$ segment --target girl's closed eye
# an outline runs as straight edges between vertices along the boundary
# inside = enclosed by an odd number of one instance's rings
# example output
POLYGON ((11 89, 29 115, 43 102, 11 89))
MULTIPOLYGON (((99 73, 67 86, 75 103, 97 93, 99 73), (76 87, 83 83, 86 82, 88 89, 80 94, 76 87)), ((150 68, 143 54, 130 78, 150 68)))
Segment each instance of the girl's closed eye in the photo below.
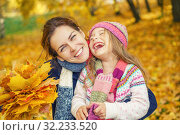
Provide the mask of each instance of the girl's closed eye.
POLYGON ((104 35, 104 32, 101 32, 100 35, 104 35))
POLYGON ((91 35, 90 42, 93 38, 91 35))

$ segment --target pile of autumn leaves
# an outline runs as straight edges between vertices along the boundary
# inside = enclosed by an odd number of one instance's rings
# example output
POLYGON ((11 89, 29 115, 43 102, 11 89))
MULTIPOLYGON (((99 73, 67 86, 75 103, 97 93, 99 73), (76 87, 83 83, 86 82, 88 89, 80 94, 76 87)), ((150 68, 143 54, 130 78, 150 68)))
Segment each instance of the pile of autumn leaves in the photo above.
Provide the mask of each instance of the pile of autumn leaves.
POLYGON ((54 78, 50 78, 46 79, 51 68, 50 63, 46 63, 39 67, 28 62, 27 63, 26 65, 16 65, 13 71, 1 71, 0 74, 0 104, 3 108, 2 112, 0 114, 0 119, 13 120, 21 120, 26 119, 31 120, 35 120, 52 119, 52 115, 51 111, 52 107, 51 105, 57 97, 56 89, 56 85, 58 82, 58 80, 54 80, 54 78))

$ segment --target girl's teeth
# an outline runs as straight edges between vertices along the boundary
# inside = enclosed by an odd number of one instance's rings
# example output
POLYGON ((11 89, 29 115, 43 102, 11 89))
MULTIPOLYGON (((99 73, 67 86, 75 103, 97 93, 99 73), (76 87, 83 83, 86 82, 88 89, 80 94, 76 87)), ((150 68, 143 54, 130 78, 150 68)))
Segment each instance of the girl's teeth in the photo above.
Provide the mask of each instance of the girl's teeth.
POLYGON ((75 57, 79 56, 82 52, 82 47, 77 54, 76 53, 75 57))

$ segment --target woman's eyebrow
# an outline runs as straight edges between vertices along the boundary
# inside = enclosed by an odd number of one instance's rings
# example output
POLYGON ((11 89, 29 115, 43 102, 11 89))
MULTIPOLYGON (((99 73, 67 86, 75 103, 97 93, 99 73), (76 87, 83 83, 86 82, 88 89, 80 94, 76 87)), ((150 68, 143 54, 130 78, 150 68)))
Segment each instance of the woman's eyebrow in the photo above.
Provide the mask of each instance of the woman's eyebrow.
POLYGON ((64 45, 66 44, 63 44, 58 47, 57 51, 64 45))
MULTIPOLYGON (((68 38, 69 39, 70 39, 73 33, 74 32, 76 31, 71 32, 71 33, 68 38)), ((59 46, 57 50, 58 51, 63 45, 63 44, 59 46)))
POLYGON ((69 39, 70 39, 72 34, 74 34, 72 33, 76 31, 74 31, 72 32, 71 33, 68 38, 69 39))

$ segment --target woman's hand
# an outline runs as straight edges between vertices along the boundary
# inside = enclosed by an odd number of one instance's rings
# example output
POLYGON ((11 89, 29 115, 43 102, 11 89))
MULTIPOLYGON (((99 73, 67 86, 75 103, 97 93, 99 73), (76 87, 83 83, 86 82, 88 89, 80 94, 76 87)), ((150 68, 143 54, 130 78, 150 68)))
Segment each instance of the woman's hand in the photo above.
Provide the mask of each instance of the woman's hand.
POLYGON ((105 119, 106 117, 106 107, 105 103, 93 102, 91 104, 87 106, 87 109, 90 109, 93 104, 97 104, 98 106, 94 111, 95 115, 99 116, 100 119, 105 119))
POLYGON ((50 111, 50 104, 44 104, 39 110, 40 113, 49 113, 50 111))
POLYGON ((83 106, 79 107, 78 111, 76 113, 76 119, 79 120, 86 120, 87 116, 88 118, 88 114, 87 107, 86 106, 83 106))

